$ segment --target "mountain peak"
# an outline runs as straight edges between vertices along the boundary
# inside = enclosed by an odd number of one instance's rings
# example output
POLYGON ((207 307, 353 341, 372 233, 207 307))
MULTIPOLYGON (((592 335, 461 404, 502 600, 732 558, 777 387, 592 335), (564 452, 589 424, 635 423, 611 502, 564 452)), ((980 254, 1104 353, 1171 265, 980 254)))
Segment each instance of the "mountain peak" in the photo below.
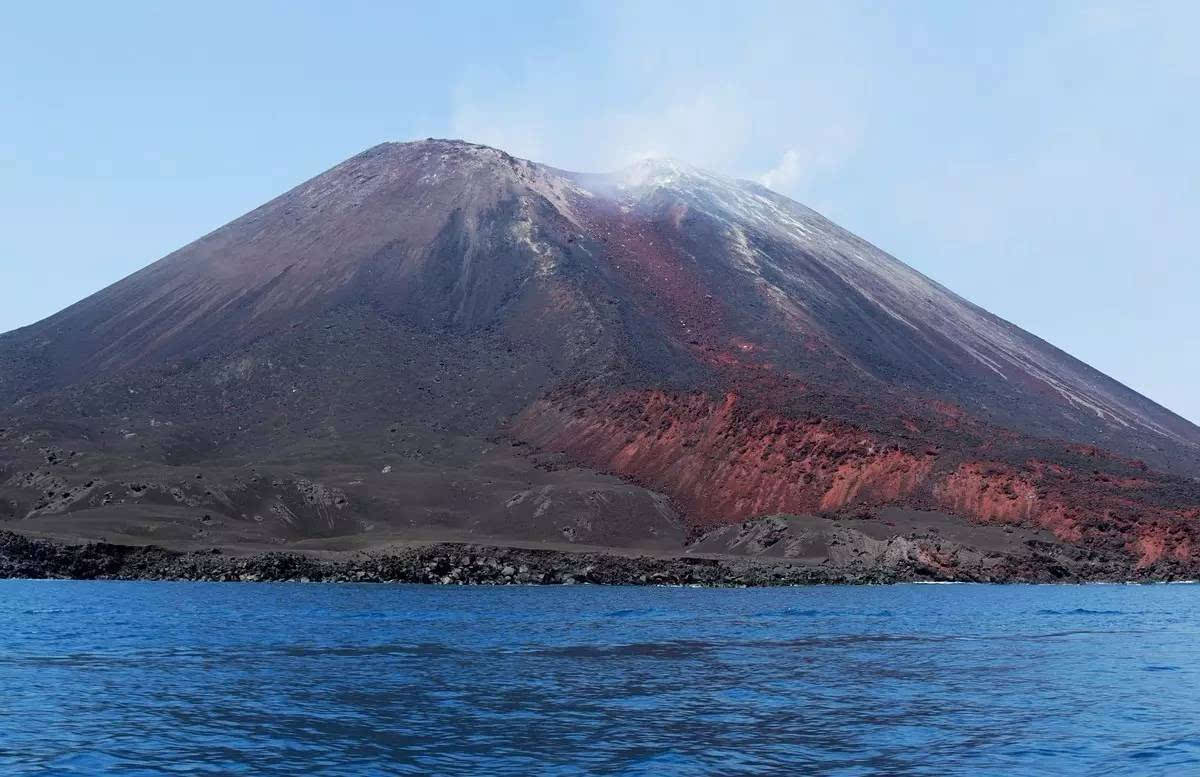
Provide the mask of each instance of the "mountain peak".
POLYGON ((611 176, 620 188, 633 189, 660 187, 674 187, 702 181, 709 183, 717 182, 732 183, 716 174, 671 157, 661 156, 641 157, 619 170, 611 176))

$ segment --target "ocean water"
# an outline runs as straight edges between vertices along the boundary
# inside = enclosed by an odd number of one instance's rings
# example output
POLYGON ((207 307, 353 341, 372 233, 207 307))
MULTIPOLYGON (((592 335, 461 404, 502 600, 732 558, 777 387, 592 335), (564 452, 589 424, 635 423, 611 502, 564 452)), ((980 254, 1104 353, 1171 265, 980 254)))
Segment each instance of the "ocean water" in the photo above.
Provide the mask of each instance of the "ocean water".
POLYGON ((1200 775, 1200 586, 1124 586, 1019 586, 921 585, 731 590, 591 587, 495 588, 347 585, 0 581, 0 775, 273 775, 473 774, 486 775, 1200 775))

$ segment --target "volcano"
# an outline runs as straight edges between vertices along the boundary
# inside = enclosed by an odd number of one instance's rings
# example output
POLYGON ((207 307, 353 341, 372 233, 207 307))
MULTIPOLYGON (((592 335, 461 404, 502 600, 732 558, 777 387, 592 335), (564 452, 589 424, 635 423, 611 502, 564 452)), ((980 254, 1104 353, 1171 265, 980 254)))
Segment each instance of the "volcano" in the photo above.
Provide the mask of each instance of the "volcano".
POLYGON ((950 577, 971 578, 1020 556, 1023 564, 1193 577, 1200 567, 1200 428, 1030 334, 981 309, 813 211, 752 182, 732 180, 675 162, 650 159, 614 174, 574 174, 463 141, 430 140, 373 147, 123 280, 32 326, 0 336, 0 528, 47 537, 200 548, 347 550, 436 541, 683 555, 753 554, 795 563, 912 563, 950 577))

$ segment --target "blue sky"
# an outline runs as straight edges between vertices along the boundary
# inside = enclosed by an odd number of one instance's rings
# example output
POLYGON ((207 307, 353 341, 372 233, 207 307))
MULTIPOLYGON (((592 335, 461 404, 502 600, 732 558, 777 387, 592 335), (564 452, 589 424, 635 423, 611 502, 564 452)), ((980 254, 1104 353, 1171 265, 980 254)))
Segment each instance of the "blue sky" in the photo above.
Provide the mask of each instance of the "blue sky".
POLYGON ((1200 59, 1194 39, 1200 5, 1182 2, 881 3, 848 1, 825 3, 460 3, 456 5, 346 2, 7 4, 0 39, 0 331, 34 322, 120 278, 365 147, 384 140, 451 136, 497 145, 515 154, 571 169, 610 170, 645 154, 668 155, 731 175, 757 179, 811 206, 970 299, 1043 337, 1191 419, 1200 420, 1199 260, 1192 233, 1200 222, 1200 59))

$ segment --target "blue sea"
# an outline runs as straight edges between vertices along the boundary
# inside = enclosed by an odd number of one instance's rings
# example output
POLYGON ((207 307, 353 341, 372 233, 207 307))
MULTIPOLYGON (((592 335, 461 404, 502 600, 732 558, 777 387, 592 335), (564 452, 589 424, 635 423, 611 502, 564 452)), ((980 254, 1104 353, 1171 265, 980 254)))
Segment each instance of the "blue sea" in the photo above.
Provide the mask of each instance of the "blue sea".
POLYGON ((766 775, 1200 775, 1200 586, 1122 586, 919 585, 729 590, 615 587, 436 587, 377 585, 0 581, 0 775, 766 775))

